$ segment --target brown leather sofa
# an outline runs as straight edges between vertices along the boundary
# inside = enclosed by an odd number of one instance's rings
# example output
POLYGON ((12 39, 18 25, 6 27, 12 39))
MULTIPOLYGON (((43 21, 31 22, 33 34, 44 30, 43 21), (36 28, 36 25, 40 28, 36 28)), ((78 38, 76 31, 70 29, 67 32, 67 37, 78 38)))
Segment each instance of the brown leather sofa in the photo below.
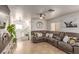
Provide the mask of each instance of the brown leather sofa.
POLYGON ((47 40, 44 38, 46 38, 44 33, 46 32, 40 31, 33 31, 31 32, 32 36, 31 34, 32 39, 31 39, 33 43, 44 42, 47 40), (42 37, 38 37, 36 33, 42 33, 42 37))
MULTIPOLYGON (((32 39, 31 39, 33 43, 44 42, 46 42, 64 51, 66 51, 64 52, 71 54, 69 53, 74 53, 76 54, 79 53, 74 51, 77 50, 79 51, 79 48, 75 49, 73 48, 76 47, 72 45, 64 42, 63 41, 64 36, 67 35, 70 37, 75 37, 79 38, 79 33, 73 33, 65 32, 61 32, 47 31, 33 31, 31 32, 32 36, 32 39), (46 33, 53 34, 53 36, 52 37, 48 37, 47 38, 46 33), (40 37, 38 37, 36 33, 42 33, 42 36, 40 37)), ((79 42, 79 39, 78 40, 79 42)))
MULTIPOLYGON (((73 45, 66 43, 62 41, 59 41, 58 44, 58 48, 68 53, 75 53, 75 48, 74 50, 75 45, 73 45)), ((74 33, 64 32, 62 33, 66 33, 64 34, 70 37, 77 37, 78 38, 77 41, 79 40, 79 33, 74 33)), ((79 50, 79 49, 78 48, 78 50, 79 50)), ((76 53, 77 55, 77 52, 76 53)))

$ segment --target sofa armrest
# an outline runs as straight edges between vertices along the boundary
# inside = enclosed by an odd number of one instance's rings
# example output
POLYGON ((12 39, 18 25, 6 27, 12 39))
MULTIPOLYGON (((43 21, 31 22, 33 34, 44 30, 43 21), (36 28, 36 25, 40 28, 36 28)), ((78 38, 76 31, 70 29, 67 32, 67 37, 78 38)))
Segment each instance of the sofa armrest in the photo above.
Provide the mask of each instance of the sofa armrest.
POLYGON ((72 45, 69 44, 62 41, 59 41, 58 44, 58 48, 59 48, 69 53, 73 53, 73 49, 72 45))

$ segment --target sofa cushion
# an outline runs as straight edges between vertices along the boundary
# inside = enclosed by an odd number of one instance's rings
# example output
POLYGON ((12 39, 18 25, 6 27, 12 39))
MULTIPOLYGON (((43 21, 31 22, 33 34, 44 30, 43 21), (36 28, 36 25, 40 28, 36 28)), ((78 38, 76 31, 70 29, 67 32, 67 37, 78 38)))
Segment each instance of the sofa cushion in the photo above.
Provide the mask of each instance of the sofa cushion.
POLYGON ((49 38, 50 42, 51 41, 57 40, 54 38, 49 38))
POLYGON ((57 42, 58 42, 56 39, 52 38, 49 39, 48 37, 48 40, 46 42, 52 45, 57 46, 57 42))
POLYGON ((54 36, 54 38, 60 41, 61 41, 61 37, 57 36, 54 36))

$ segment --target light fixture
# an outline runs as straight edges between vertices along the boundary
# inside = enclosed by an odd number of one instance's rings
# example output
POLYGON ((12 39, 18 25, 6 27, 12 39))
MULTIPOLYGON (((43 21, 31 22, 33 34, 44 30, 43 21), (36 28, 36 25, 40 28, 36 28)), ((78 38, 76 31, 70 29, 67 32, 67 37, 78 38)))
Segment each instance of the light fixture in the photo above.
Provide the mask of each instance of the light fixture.
POLYGON ((48 10, 41 13, 40 14, 40 19, 45 19, 46 15, 48 15, 54 11, 56 11, 52 9, 48 9, 48 10))
POLYGON ((42 14, 40 14, 40 19, 44 19, 45 18, 45 14, 40 13, 42 14))
POLYGON ((40 17, 40 19, 43 19, 43 17, 40 17))
POLYGON ((50 12, 54 11, 56 10, 51 9, 47 10, 50 12))

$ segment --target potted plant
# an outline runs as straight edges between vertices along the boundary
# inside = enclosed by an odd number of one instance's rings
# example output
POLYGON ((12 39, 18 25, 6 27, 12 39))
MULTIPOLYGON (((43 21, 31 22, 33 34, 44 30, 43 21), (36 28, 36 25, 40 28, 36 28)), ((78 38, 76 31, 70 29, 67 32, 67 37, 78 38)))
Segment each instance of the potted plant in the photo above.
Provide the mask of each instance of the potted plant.
POLYGON ((12 38, 14 43, 16 43, 16 36, 15 25, 13 24, 9 24, 7 28, 8 32, 10 33, 11 37, 12 38))

